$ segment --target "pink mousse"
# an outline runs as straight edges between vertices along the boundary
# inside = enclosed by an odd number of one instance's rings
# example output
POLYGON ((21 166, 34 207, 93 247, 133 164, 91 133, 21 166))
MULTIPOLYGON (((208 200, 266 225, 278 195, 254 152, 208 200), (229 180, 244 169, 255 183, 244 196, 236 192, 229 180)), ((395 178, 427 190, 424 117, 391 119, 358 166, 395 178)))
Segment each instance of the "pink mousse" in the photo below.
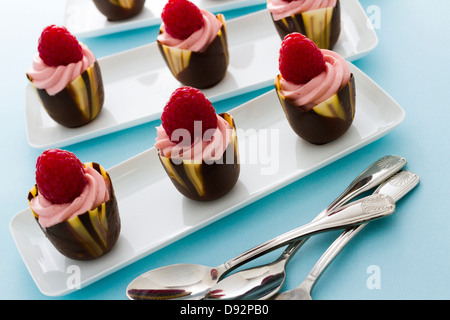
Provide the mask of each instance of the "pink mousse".
MULTIPOLYGON (((204 22, 204 26, 200 29, 191 34, 187 39, 183 40, 177 39, 173 37, 166 32, 163 32, 158 35, 157 39, 160 43, 171 47, 175 47, 181 49, 188 50, 196 52, 201 52, 208 48, 211 42, 214 40, 222 26, 222 22, 217 19, 215 15, 205 10, 199 9, 202 14, 204 22)), ((162 29, 164 30, 164 25, 162 25, 162 29)))
POLYGON ((39 217, 39 224, 45 228, 52 226, 93 209, 100 205, 100 204, 109 200, 109 191, 110 187, 101 174, 99 174, 96 170, 89 166, 85 166, 85 176, 87 180, 87 184, 81 194, 70 203, 60 204, 53 204, 38 193, 38 196, 32 199, 30 204, 32 209, 39 217))
POLYGON ((267 9, 271 12, 274 20, 276 21, 289 16, 304 12, 328 7, 335 7, 338 0, 296 0, 289 2, 282 0, 270 0, 267 5, 267 9))
POLYGON ((66 66, 51 67, 46 65, 39 56, 39 54, 36 54, 33 59, 32 67, 27 72, 28 75, 32 80, 33 85, 38 88, 46 91, 49 95, 53 96, 63 90, 67 85, 78 77, 96 61, 96 59, 94 55, 86 45, 80 43, 83 52, 83 56, 82 60, 70 64, 66 66))
POLYGON ((199 160, 214 161, 220 159, 229 143, 233 132, 232 128, 226 120, 219 116, 217 116, 217 123, 218 125, 216 129, 208 129, 202 137, 194 137, 194 141, 188 144, 184 143, 177 144, 171 140, 162 126, 157 127, 157 136, 155 146, 160 152, 163 157, 175 159, 192 160, 199 160))
POLYGON ((345 86, 350 79, 351 74, 348 66, 345 60, 338 54, 330 50, 322 49, 325 61, 325 70, 305 84, 294 84, 282 78, 280 79, 281 91, 284 97, 288 99, 297 106, 301 106, 304 111, 308 111, 318 104, 329 98, 345 86))

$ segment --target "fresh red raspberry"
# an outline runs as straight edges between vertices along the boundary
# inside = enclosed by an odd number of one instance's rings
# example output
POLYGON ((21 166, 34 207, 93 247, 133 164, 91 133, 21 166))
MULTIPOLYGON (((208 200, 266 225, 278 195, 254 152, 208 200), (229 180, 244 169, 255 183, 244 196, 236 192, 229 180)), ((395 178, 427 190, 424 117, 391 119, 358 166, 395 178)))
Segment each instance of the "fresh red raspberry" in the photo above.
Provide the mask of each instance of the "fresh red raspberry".
POLYGON ((279 69, 282 76, 285 80, 298 84, 302 84, 306 83, 325 70, 325 62, 323 54, 314 42, 303 35, 299 33, 291 33, 285 37, 281 45, 279 60, 279 69))
POLYGON ((36 181, 39 193, 52 203, 57 204, 69 203, 81 194, 87 182, 84 173, 84 166, 74 154, 68 151, 56 149, 50 149, 45 151, 38 157, 36 167, 36 181))
POLYGON ((217 116, 214 108, 211 103, 200 90, 190 87, 182 87, 175 90, 172 94, 164 109, 161 117, 162 125, 169 137, 173 142, 180 142, 181 138, 175 136, 172 138, 172 133, 178 129, 185 129, 191 134, 191 143, 199 134, 201 138, 207 129, 217 129, 217 116), (194 121, 201 121, 201 132, 198 131, 199 128, 194 126, 194 121))
POLYGON ((60 27, 53 25, 44 28, 38 41, 38 49, 39 55, 46 65, 52 67, 56 67, 62 65, 67 65, 82 60, 83 56, 82 48, 77 39, 64 27, 60 27))
POLYGON ((193 33, 203 27, 204 23, 203 17, 198 6, 187 0, 169 0, 163 9, 161 16, 164 23, 165 31, 173 37, 182 40, 186 39, 193 33))

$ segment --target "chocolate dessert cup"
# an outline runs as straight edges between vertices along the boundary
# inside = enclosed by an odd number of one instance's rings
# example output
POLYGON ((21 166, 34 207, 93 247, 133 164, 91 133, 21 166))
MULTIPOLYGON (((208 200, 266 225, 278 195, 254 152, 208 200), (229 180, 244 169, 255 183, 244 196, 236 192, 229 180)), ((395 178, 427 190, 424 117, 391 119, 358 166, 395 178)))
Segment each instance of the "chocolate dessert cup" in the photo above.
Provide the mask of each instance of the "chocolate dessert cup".
MULTIPOLYGON (((60 253, 69 258, 77 260, 91 260, 99 257, 110 251, 119 237, 121 226, 117 202, 109 175, 103 167, 96 163, 91 162, 84 164, 92 167, 98 172, 108 181, 110 188, 109 193, 110 199, 97 207, 84 213, 66 220, 55 225, 46 228, 41 226, 38 220, 39 216, 32 210, 34 216, 41 229, 52 244, 60 253)), ((28 194, 28 200, 30 204, 32 199, 38 195, 38 188, 36 184, 28 194)))
POLYGON ((178 191, 188 198, 199 201, 207 201, 216 199, 224 195, 232 189, 236 183, 239 177, 240 169, 237 138, 233 117, 226 113, 218 114, 227 121, 231 126, 233 130, 232 138, 220 159, 213 161, 207 161, 183 160, 175 161, 171 158, 167 158, 158 154, 160 160, 167 174, 178 191))
POLYGON ((225 77, 229 63, 229 59, 227 35, 225 22, 225 18, 223 14, 217 14, 216 17, 222 22, 222 26, 215 39, 204 52, 196 52, 167 46, 157 41, 158 47, 168 67, 175 78, 184 85, 194 87, 198 89, 210 88, 218 83, 225 77))
MULTIPOLYGON (((96 60, 95 63, 69 84, 60 92, 52 96, 47 93, 46 90, 37 88, 33 85, 43 106, 51 118, 56 122, 63 126, 71 128, 79 127, 88 123, 95 119, 99 114, 103 106, 104 100, 104 88, 99 64, 96 60)), ((32 78, 27 74, 28 78, 32 84, 32 78)))
POLYGON ((315 42, 320 49, 332 49, 337 42, 341 31, 341 8, 339 0, 338 0, 335 7, 331 7, 313 10, 297 14, 275 21, 271 13, 271 15, 276 29, 281 39, 284 39, 287 34, 294 32, 299 32, 315 42))
POLYGON ((113 21, 124 20, 135 16, 141 12, 145 4, 145 0, 92 0, 97 8, 109 21, 113 21))
POLYGON ((289 123, 294 132, 303 139, 313 144, 322 145, 335 140, 344 134, 351 125, 354 119, 356 99, 355 81, 352 73, 350 79, 344 87, 335 94, 323 102, 317 105, 308 111, 304 111, 302 107, 295 105, 281 94, 280 75, 275 79, 275 87, 281 105, 289 123))

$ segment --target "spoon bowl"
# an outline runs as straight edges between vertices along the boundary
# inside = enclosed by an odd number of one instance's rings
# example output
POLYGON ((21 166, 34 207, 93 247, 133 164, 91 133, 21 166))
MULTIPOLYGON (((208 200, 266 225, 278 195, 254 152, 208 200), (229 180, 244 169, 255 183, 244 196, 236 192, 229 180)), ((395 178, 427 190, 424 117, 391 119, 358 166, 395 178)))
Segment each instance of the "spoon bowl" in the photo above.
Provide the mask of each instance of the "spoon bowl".
POLYGON ((155 269, 143 274, 132 281, 128 286, 126 292, 127 297, 132 300, 156 300, 179 299, 203 299, 207 289, 217 283, 219 276, 224 272, 217 268, 194 264, 176 264, 155 269))
POLYGON ((285 268, 290 258, 301 247, 302 243, 296 243, 287 247, 283 252, 278 259, 268 264, 247 269, 237 272, 224 279, 210 289, 205 296, 206 300, 228 299, 231 297, 236 300, 256 300, 260 299, 264 300, 270 297, 272 292, 278 292, 284 284, 285 276, 285 268), (227 281, 227 279, 232 279, 232 281, 227 281))

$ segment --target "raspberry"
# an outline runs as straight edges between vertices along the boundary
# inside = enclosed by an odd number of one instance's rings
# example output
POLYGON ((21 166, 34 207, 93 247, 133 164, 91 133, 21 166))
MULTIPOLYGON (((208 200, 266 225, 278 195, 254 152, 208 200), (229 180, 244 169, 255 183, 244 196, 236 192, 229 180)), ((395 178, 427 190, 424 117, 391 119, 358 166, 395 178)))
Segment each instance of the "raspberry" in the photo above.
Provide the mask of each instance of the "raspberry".
POLYGON ((84 166, 76 156, 72 152, 56 149, 50 149, 45 151, 38 157, 36 167, 36 182, 38 186, 39 193, 49 201, 54 204, 60 204, 70 202, 81 194, 87 182, 84 173, 84 166))
POLYGON ((46 65, 52 67, 56 67, 62 65, 67 65, 82 60, 83 56, 82 48, 77 39, 64 27, 60 27, 52 25, 45 28, 41 34, 38 43, 38 49, 39 55, 46 65))
POLYGON ((173 142, 177 142, 179 137, 174 137, 173 141, 172 138, 172 133, 177 129, 186 129, 190 133, 192 143, 199 133, 197 127, 194 128, 194 121, 201 121, 202 137, 206 130, 217 128, 217 117, 214 108, 209 100, 204 96, 202 92, 195 88, 189 87, 182 87, 175 90, 172 94, 164 109, 161 117, 162 125, 169 137, 173 142))
POLYGON ((173 37, 182 40, 186 39, 193 33, 203 27, 204 23, 203 17, 198 7, 190 1, 184 0, 169 0, 163 9, 161 16, 164 23, 165 31, 173 37))
POLYGON ((281 45, 279 60, 279 69, 282 76, 285 80, 298 84, 304 84, 325 70, 325 63, 323 54, 314 42, 303 35, 299 33, 291 33, 285 37, 281 45))

